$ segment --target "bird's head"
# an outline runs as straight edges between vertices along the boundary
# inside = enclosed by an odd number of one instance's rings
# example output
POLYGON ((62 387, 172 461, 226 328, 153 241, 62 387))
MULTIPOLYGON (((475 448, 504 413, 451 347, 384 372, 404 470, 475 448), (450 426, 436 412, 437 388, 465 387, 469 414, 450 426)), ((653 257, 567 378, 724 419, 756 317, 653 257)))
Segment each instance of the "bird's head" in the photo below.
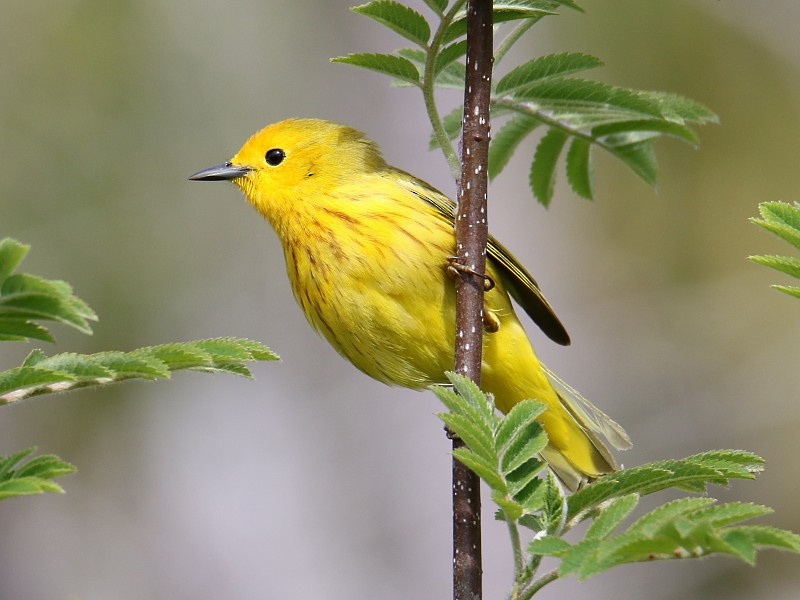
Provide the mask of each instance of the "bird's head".
POLYGON ((376 145, 365 138, 361 132, 349 127, 317 119, 289 119, 268 126, 253 135, 230 161, 199 171, 188 179, 200 181, 230 180, 244 191, 249 201, 263 214, 268 215, 271 203, 285 201, 311 202, 342 183, 350 181, 365 173, 371 173, 386 166, 376 145))

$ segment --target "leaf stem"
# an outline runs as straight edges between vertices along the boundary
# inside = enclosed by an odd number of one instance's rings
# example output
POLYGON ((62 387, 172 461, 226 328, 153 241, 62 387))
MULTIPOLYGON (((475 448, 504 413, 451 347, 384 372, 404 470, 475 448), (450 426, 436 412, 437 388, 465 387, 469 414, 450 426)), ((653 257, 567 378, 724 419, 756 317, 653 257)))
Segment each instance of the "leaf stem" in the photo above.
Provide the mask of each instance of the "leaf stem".
POLYGON ((522 550, 519 529, 517 525, 517 522, 511 519, 506 515, 505 520, 508 528, 511 541, 514 560, 514 574, 515 582, 520 582, 520 581, 524 574, 525 566, 522 550))
POLYGON ((458 0, 447 13, 443 15, 427 50, 423 81, 421 87, 426 110, 438 144, 444 154, 455 180, 459 180, 461 172, 461 162, 444 128, 435 99, 435 82, 436 78, 435 61, 442 46, 445 33, 458 12, 467 0, 458 0))
POLYGON ((531 586, 525 589, 520 597, 520 600, 529 600, 541 589, 546 585, 558 579, 559 577, 559 571, 556 569, 544 575, 533 583, 531 586))
POLYGON ((525 33, 542 18, 540 17, 533 17, 525 19, 507 35, 497 48, 494 56, 495 66, 500 63, 510 49, 519 39, 525 33))

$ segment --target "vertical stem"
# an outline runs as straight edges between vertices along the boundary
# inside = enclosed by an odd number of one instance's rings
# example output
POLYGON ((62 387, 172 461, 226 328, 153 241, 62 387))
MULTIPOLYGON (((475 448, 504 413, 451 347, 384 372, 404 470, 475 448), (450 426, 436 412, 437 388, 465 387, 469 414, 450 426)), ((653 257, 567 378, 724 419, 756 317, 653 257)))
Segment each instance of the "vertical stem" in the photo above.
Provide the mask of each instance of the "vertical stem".
MULTIPOLYGON (((488 226, 486 217, 488 149, 490 126, 489 114, 493 52, 492 0, 469 0, 467 10, 467 44, 464 116, 462 139, 462 166, 455 223, 457 260, 465 269, 456 280, 456 329, 455 370, 480 384, 482 357, 484 279, 478 275, 485 272, 488 226)), ((480 479, 466 467, 453 459, 453 600, 480 600, 482 593, 480 479)), ((462 440, 453 439, 453 449, 463 446, 462 440)))

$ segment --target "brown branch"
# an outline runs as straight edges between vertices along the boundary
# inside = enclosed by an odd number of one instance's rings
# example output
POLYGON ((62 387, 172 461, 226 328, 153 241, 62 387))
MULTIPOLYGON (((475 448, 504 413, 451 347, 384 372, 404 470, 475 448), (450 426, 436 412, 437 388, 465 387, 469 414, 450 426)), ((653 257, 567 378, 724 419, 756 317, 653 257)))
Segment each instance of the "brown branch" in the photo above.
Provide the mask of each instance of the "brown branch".
MULTIPOLYGON (((469 0, 467 11, 467 46, 465 92, 462 144, 462 170, 459 186, 455 227, 457 259, 462 268, 456 280, 456 329, 455 370, 480 384, 483 334, 484 280, 481 276, 485 271, 488 226, 486 217, 488 150, 490 127, 489 108, 493 53, 492 0, 469 0)), ((454 457, 453 467, 453 600, 480 600, 482 593, 480 479, 454 457)), ((463 442, 455 437, 452 448, 463 447, 463 442)))

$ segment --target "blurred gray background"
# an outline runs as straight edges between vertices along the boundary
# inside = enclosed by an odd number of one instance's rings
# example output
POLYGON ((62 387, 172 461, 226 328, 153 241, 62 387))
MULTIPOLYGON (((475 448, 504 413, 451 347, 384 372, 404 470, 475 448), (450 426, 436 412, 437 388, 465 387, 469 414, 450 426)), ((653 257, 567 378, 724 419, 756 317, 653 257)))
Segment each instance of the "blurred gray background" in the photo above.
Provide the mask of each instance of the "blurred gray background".
MULTIPOLYGON (((441 155, 427 151, 428 127, 418 91, 391 88, 384 76, 328 62, 329 57, 357 51, 391 51, 403 40, 348 9, 351 0, 319 2, 98 0, 3 2, 0 24, 0 233, 33 245, 24 270, 69 281, 101 317, 91 338, 56 326, 59 345, 45 350, 89 352, 224 335, 247 336, 270 345, 284 361, 255 366, 256 381, 185 373, 158 385, 138 383, 35 400, 0 410, 0 454, 35 445, 79 465, 79 474, 60 480, 69 493, 10 500, 0 504, 0 600, 79 599, 447 598, 450 594, 449 445, 434 414, 440 409, 432 395, 384 387, 355 371, 310 330, 292 298, 276 236, 231 185, 188 183, 188 174, 229 158, 255 129, 288 116, 315 116, 345 122, 365 131, 382 146, 388 160, 452 194, 454 186, 441 155)), ((798 362, 800 303, 767 288, 786 278, 745 260, 750 253, 790 253, 789 247, 747 222, 761 200, 800 200, 800 79, 799 4, 794 0, 583 1, 587 14, 566 12, 535 27, 514 58, 568 50, 596 54, 608 64, 594 76, 617 84, 683 93, 717 110, 722 125, 704 127, 699 151, 674 141, 659 142, 660 184, 654 192, 610 158, 597 154, 597 202, 589 203, 571 195, 563 181, 549 211, 534 203, 526 186, 530 144, 491 188, 491 230, 530 267, 572 334, 573 346, 558 348, 529 326, 542 359, 627 427, 637 446, 622 457, 628 465, 716 448, 744 448, 765 456, 768 470, 755 482, 739 482, 718 496, 767 504, 777 510, 766 522, 800 532, 798 362)), ((797 557, 767 552, 754 570, 729 558, 619 568, 582 584, 572 579, 546 587, 541 598, 795 598, 800 580, 797 557)), ((486 598, 501 598, 511 586, 511 559, 504 526, 493 522, 487 502, 485 532, 486 598)), ((6 343, 0 349, 2 369, 18 365, 30 347, 6 343)))

